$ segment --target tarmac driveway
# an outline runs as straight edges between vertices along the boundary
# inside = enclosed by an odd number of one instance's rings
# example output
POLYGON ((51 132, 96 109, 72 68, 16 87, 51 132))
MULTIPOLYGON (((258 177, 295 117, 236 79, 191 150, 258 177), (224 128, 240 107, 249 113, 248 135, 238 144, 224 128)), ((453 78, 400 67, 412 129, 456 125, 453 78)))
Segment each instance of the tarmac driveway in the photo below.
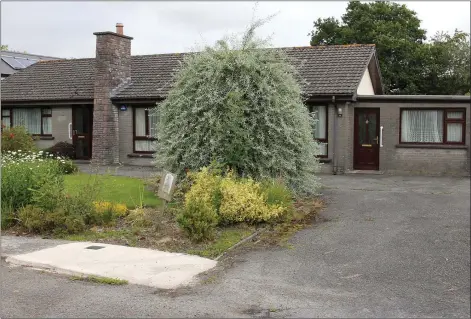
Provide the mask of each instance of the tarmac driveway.
POLYGON ((191 316, 236 317, 268 316, 277 317, 470 317, 470 178, 358 176, 323 176, 324 191, 328 206, 320 216, 325 220, 298 233, 292 240, 293 249, 281 248, 239 254, 234 259, 234 265, 216 274, 203 284, 188 290, 171 293, 158 293, 148 288, 130 285, 125 287, 108 287, 87 283, 71 282, 61 277, 34 272, 30 270, 2 268, 3 291, 0 317, 187 317, 191 316))

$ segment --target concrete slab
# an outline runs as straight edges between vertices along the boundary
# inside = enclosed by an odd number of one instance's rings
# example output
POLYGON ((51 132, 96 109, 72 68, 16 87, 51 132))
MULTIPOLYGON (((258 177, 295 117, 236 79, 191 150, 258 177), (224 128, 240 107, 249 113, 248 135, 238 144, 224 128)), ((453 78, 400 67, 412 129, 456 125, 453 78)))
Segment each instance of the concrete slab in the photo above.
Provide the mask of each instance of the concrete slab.
POLYGON ((165 289, 171 289, 190 284, 194 281, 195 276, 216 266, 216 261, 197 256, 146 249, 90 242, 78 242, 66 244, 29 253, 17 255, 11 255, 6 258, 6 262, 17 265, 47 270, 68 275, 91 275, 115 278, 126 280, 130 283, 165 289), (86 249, 91 246, 96 249, 86 249))

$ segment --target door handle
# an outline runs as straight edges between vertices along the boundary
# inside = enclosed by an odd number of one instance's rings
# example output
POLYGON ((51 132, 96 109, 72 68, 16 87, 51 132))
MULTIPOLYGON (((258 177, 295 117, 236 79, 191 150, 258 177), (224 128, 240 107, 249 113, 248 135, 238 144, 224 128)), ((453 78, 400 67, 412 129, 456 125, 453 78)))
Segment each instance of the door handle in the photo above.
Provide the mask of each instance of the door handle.
POLYGON ((376 144, 379 144, 379 137, 378 136, 374 139, 372 139, 376 141, 376 144))
POLYGON ((380 147, 383 147, 383 126, 381 126, 380 129, 380 147))

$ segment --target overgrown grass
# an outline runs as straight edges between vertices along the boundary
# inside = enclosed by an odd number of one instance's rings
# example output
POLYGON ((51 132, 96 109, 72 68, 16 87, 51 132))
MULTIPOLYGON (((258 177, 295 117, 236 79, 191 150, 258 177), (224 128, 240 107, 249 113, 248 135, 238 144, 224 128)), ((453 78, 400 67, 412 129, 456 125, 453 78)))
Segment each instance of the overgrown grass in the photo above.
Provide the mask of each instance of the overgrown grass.
POLYGON ((83 281, 97 283, 101 284, 116 285, 125 285, 129 283, 127 282, 129 281, 116 278, 92 276, 94 275, 90 276, 72 276, 71 275, 70 280, 75 281, 83 281))
POLYGON ((122 176, 100 175, 93 175, 82 173, 65 176, 65 186, 66 192, 71 194, 78 193, 79 190, 95 182, 99 183, 99 194, 97 194, 97 199, 114 203, 124 203, 128 208, 132 209, 141 205, 148 207, 156 207, 161 205, 162 201, 152 192, 147 189, 144 180, 137 178, 122 176))
POLYGON ((183 234, 174 234, 174 236, 157 231, 153 228, 139 227, 134 227, 131 229, 104 229, 99 232, 91 230, 75 234, 65 234, 59 237, 62 239, 74 241, 81 241, 102 242, 114 244, 127 244, 132 247, 139 247, 155 249, 174 252, 183 252, 208 258, 216 258, 243 239, 255 232, 255 227, 243 225, 238 226, 219 228, 214 240, 206 243, 193 243, 186 238, 181 236, 183 234), (164 242, 159 242, 159 239, 171 237, 172 240, 170 245, 164 242), (146 240, 141 240, 144 236, 146 240))
POLYGON ((214 241, 206 244, 202 248, 188 250, 187 253, 197 255, 208 258, 216 258, 237 243, 250 235, 255 232, 255 228, 253 227, 242 228, 238 227, 228 228, 222 230, 214 241))

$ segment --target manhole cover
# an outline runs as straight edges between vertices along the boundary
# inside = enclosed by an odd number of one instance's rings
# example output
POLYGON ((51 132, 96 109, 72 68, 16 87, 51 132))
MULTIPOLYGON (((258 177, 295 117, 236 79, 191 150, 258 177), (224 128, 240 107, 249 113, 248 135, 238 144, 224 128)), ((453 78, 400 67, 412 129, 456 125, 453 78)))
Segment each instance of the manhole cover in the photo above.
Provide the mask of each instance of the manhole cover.
POLYGON ((89 246, 84 249, 98 250, 106 247, 102 246, 89 246))

